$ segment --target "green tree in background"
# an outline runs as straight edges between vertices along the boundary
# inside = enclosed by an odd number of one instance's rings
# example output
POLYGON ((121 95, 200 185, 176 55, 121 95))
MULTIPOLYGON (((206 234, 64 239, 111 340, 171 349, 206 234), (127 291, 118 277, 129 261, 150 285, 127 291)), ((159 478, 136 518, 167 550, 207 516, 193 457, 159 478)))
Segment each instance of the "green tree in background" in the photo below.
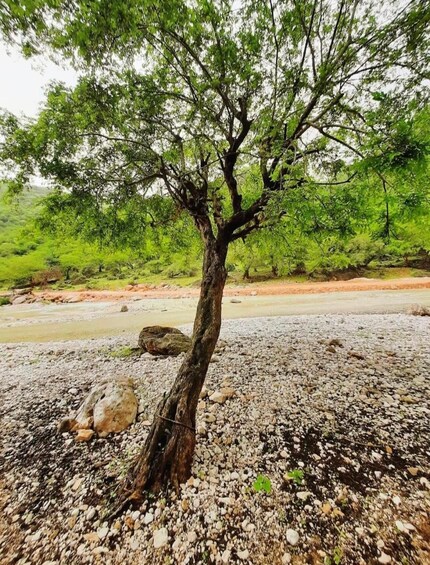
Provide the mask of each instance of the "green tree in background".
MULTIPOLYGON (((241 1, 203 0, 161 2, 152 0, 56 0, 21 3, 4 0, 0 20, 6 38, 19 43, 27 55, 48 48, 76 64, 81 76, 75 89, 54 85, 37 120, 20 124, 16 118, 7 114, 2 120, 5 139, 0 153, 10 172, 9 187, 19 191, 30 182, 33 174, 45 177, 55 189, 58 206, 71 209, 90 236, 142 241, 146 229, 166 219, 156 201, 168 197, 174 209, 188 212, 198 230, 204 252, 201 292, 195 320, 192 345, 180 368, 171 392, 161 400, 144 446, 124 486, 123 499, 140 501, 144 490, 157 490, 168 481, 177 486, 189 477, 195 445, 196 406, 221 327, 221 306, 229 244, 278 221, 293 202, 300 203, 319 187, 341 187, 353 181, 360 172, 360 163, 384 185, 387 181, 381 168, 389 147, 390 164, 416 159, 424 147, 399 143, 399 122, 410 119, 425 103, 425 79, 428 73, 430 8, 427 1, 335 0, 245 0, 241 1), (252 194, 245 191, 252 177, 252 194)), ((315 217, 316 229, 327 228, 315 217)))

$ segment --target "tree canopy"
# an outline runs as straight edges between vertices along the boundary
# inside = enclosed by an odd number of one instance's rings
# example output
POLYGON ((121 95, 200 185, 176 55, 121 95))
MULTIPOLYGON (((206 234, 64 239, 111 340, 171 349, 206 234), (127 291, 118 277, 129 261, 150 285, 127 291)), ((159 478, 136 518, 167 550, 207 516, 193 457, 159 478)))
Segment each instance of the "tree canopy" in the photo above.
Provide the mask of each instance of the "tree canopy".
POLYGON ((132 221, 137 209, 145 207, 146 223, 153 221, 154 194, 168 194, 178 206, 189 211, 199 225, 206 216, 206 227, 213 233, 223 232, 227 239, 239 239, 265 223, 269 217, 267 206, 279 193, 290 194, 306 185, 346 183, 360 171, 349 166, 357 157, 382 176, 384 167, 423 156, 426 146, 409 137, 408 124, 415 112, 425 104, 429 61, 429 7, 427 1, 391 2, 344 0, 321 2, 316 0, 246 1, 237 3, 205 0, 190 2, 94 1, 88 2, 52 0, 26 3, 5 2, 1 23, 6 38, 20 43, 24 52, 31 55, 48 47, 59 57, 68 57, 78 68, 81 77, 75 89, 56 83, 49 91, 45 106, 36 121, 21 124, 11 114, 3 117, 4 142, 0 154, 10 173, 10 186, 18 190, 30 182, 33 175, 40 175, 67 194, 55 202, 95 220, 100 233, 109 225, 108 237, 139 229, 132 221))

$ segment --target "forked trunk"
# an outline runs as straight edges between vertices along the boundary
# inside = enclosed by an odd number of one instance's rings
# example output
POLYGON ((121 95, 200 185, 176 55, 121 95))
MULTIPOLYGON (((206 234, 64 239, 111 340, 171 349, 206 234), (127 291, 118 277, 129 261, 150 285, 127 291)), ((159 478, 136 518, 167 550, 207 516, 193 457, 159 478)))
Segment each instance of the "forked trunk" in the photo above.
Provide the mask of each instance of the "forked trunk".
POLYGON ((225 261, 228 244, 212 239, 206 243, 201 291, 194 324, 192 345, 181 366, 170 393, 164 397, 157 407, 156 414, 144 446, 127 480, 122 497, 126 496, 129 501, 141 501, 143 491, 157 492, 162 486, 170 483, 177 489, 180 483, 185 482, 190 476, 196 440, 196 413, 199 397, 207 372, 210 360, 216 345, 221 325, 221 305, 226 276, 225 261))

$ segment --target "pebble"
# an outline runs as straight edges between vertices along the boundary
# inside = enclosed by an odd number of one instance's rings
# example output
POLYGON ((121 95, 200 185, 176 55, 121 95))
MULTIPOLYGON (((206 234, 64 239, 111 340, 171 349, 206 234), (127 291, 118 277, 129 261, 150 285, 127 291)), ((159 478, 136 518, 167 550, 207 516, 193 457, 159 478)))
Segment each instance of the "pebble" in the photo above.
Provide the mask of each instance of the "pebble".
POLYGON ((93 519, 94 518, 96 514, 96 510, 94 507, 90 507, 87 511, 86 515, 86 519, 89 521, 93 519))
POLYGON ((288 528, 286 532, 286 537, 287 541, 289 544, 294 546, 298 544, 299 540, 299 535, 297 531, 293 529, 288 528))
POLYGON ((98 535, 100 539, 104 539, 108 534, 109 532, 109 528, 107 527, 102 527, 97 530, 97 535, 98 535))
POLYGON ((168 542, 168 533, 167 528, 163 528, 156 530, 153 535, 153 544, 155 549, 161 548, 165 546, 168 542))
MULTIPOLYGON (((356 548, 358 563, 371 536, 384 537, 385 545, 379 548, 381 557, 415 529, 410 522, 423 513, 429 480, 422 476, 425 464, 421 455, 426 431, 421 436, 410 431, 429 414, 425 401, 430 382, 423 378, 430 363, 427 320, 392 314, 380 316, 317 316, 225 321, 223 328, 224 349, 218 352, 219 362, 211 365, 197 416, 198 437, 192 479, 178 491, 146 499, 138 511, 122 514, 102 539, 104 529, 105 499, 145 440, 148 430, 143 422, 108 440, 93 439, 89 445, 64 442, 70 438, 55 434, 55 419, 69 415, 89 388, 112 373, 133 375, 143 410, 141 418, 150 421, 163 392, 167 391, 183 358, 132 357, 112 358, 105 352, 136 344, 134 335, 59 343, 0 345, 0 393, 5 396, 5 423, 2 434, 6 439, 6 472, 3 477, 10 497, 3 511, 11 526, 25 532, 20 550, 22 563, 53 558, 60 562, 112 563, 156 563, 168 556, 176 563, 192 563, 204 554, 211 563, 263 562, 271 545, 276 548, 276 560, 287 565, 294 559, 285 549, 295 553, 312 552, 324 561, 325 556, 312 537, 328 527, 345 527, 349 533, 345 545, 356 548), (345 485, 342 477, 353 470, 367 488, 366 497, 351 484, 345 485), (254 493, 253 484, 260 473, 271 480, 272 493, 254 493), (281 481, 284 474, 301 467, 304 473, 303 485, 281 481), (391 460, 397 452, 407 457, 412 470, 398 471, 391 460), (334 336, 340 336, 345 347, 326 354, 326 344, 334 336), (219 403, 205 397, 224 394, 233 400, 219 403), (375 485, 375 461, 379 460, 384 471, 375 485), (364 354, 365 362, 347 356, 349 349, 364 354), (41 464, 49 460, 49 472, 41 482, 41 464), (37 499, 40 510, 33 516, 28 503, 37 499), (368 449, 357 448, 372 435, 374 439, 368 449), (365 519, 357 511, 365 501, 368 512, 365 519), (161 552, 155 545, 155 536, 162 538, 161 552), (396 351, 396 357, 385 354, 385 348, 396 351), (29 456, 23 462, 21 453, 25 447, 29 456), (68 518, 75 518, 73 528, 68 529, 68 518), (73 382, 79 398, 69 390, 73 382), (415 402, 399 401, 409 395, 415 402), (38 460, 35 448, 45 457, 38 460)), ((411 560, 417 560, 417 549, 410 545, 411 560)))
POLYGON ((220 404, 224 404, 227 399, 228 398, 226 394, 225 394, 220 391, 215 391, 209 398, 210 401, 220 404))

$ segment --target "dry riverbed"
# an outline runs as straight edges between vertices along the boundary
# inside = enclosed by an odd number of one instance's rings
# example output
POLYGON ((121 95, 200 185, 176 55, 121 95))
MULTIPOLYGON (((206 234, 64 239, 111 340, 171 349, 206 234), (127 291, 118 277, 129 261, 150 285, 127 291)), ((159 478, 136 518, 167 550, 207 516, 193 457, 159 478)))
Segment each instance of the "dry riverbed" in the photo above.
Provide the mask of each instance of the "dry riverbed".
POLYGON ((135 345, 135 335, 49 344, 0 344, 0 382, 3 448, 1 466, 0 554, 4 563, 195 564, 199 563, 310 564, 421 564, 430 563, 429 490, 429 413, 430 319, 401 314, 385 315, 342 315, 252 319, 224 322, 221 346, 211 365, 206 387, 212 392, 228 384, 236 394, 221 405, 204 398, 199 407, 198 419, 199 433, 193 476, 177 496, 170 492, 148 499, 141 508, 128 511, 111 522, 106 521, 107 506, 115 501, 115 488, 147 434, 148 424, 160 395, 170 387, 181 359, 123 356, 126 346, 135 345), (120 376, 132 376, 142 403, 137 423, 117 436, 76 444, 72 435, 56 433, 56 423, 78 405, 95 382, 120 376), (259 474, 270 491, 256 491, 255 482, 259 474))

